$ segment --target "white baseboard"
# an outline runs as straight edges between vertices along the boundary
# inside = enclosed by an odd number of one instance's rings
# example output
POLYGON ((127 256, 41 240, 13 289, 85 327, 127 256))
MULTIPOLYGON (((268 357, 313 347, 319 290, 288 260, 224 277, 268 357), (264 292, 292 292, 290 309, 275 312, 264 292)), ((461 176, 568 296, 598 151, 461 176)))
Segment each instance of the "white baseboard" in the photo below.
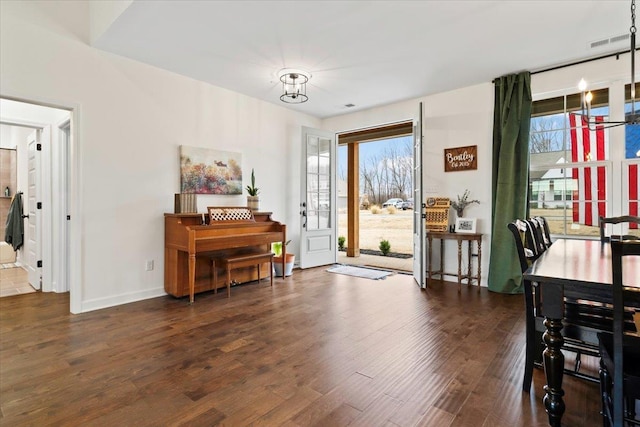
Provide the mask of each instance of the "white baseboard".
POLYGON ((135 302, 167 295, 163 287, 129 293, 115 296, 83 301, 80 313, 82 313, 107 308, 129 303, 135 302))

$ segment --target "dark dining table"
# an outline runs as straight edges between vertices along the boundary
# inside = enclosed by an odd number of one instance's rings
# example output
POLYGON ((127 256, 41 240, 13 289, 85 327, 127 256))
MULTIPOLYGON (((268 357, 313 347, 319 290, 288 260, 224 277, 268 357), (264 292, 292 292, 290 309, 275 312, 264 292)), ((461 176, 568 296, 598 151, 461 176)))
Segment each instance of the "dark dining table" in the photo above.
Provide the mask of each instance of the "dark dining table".
MULTIPOLYGON (((564 343, 562 332, 562 322, 564 310, 564 293, 570 291, 574 295, 584 295, 585 299, 596 300, 609 292, 612 282, 612 268, 610 244, 592 240, 559 239, 553 243, 533 265, 523 274, 524 279, 537 283, 543 302, 541 311, 545 319, 546 334, 544 339, 546 347, 543 358, 546 380, 544 402, 551 426, 560 426, 565 407, 562 385, 564 370, 564 356, 560 350, 564 343)), ((635 257, 625 257, 623 261, 623 285, 640 287, 640 261, 635 257)))

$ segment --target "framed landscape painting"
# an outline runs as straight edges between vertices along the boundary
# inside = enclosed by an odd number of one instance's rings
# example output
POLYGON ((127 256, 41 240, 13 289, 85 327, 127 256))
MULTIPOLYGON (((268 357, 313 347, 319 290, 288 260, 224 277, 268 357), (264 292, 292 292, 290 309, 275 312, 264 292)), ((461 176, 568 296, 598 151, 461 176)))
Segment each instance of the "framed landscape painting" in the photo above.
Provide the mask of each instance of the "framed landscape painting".
POLYGON ((180 181, 181 193, 229 195, 242 195, 242 186, 241 153, 180 145, 180 181))

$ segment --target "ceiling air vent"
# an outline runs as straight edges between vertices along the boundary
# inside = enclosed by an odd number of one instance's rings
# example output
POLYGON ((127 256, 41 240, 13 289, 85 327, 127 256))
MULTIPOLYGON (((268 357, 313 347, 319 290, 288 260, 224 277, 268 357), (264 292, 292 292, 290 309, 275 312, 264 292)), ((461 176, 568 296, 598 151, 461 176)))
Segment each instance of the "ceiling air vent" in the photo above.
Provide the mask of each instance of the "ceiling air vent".
POLYGON ((628 42, 630 35, 628 34, 623 34, 608 38, 595 41, 589 43, 589 48, 594 49, 601 48, 609 45, 622 42, 628 42))
POLYGON ((610 43, 614 43, 624 41, 628 41, 630 37, 630 34, 624 34, 622 35, 621 35, 610 38, 610 43))
POLYGON ((604 40, 595 41, 590 43, 590 48, 597 48, 608 45, 609 43, 609 39, 602 39, 604 40))

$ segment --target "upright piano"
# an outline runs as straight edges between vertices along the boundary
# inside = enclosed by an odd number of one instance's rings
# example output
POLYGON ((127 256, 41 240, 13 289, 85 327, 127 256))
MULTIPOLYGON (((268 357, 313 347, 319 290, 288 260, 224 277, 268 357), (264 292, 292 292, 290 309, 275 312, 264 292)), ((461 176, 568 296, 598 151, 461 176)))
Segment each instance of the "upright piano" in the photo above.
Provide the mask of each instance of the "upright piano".
MULTIPOLYGON (((270 212, 253 212, 253 220, 209 221, 209 215, 200 213, 174 214, 165 213, 165 266, 164 277, 165 291, 174 297, 190 296, 190 302, 193 302, 194 294, 225 286, 224 281, 226 274, 220 270, 217 275, 219 283, 213 283, 212 259, 269 251, 273 242, 283 242, 283 253, 286 249, 286 225, 273 220, 270 212)), ((257 272, 255 268, 247 268, 234 271, 234 281, 241 283, 257 280, 257 272)), ((269 263, 260 268, 269 269, 269 263)), ((284 263, 284 253, 282 258, 284 263)))

